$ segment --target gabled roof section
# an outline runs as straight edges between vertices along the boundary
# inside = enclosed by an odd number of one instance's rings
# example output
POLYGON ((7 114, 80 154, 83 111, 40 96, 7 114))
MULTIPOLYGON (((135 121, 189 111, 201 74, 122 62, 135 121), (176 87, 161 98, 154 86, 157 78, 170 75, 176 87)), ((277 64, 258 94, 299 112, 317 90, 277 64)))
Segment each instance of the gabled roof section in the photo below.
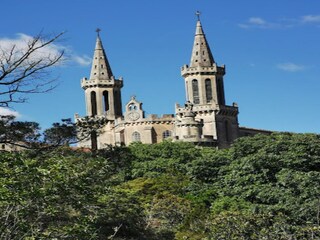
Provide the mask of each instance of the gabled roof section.
POLYGON ((113 75, 112 71, 103 47, 102 42, 99 35, 99 31, 97 36, 92 65, 90 77, 90 79, 110 79, 113 75))
POLYGON ((191 59, 190 66, 191 67, 201 66, 205 67, 212 66, 215 62, 208 43, 205 36, 200 20, 198 19, 196 26, 196 31, 195 35, 194 42, 191 59))

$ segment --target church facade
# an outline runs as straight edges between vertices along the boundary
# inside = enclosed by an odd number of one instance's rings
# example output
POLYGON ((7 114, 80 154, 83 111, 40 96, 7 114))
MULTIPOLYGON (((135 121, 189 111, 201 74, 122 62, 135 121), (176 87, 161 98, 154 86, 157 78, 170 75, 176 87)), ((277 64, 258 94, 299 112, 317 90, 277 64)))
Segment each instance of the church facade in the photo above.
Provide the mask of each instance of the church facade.
MULTIPOLYGON (((99 134, 91 134, 90 138, 81 141, 78 147, 94 147, 99 149, 111 145, 128 145, 135 141, 149 144, 158 143, 165 140, 192 142, 197 145, 224 148, 229 146, 236 138, 262 133, 271 133, 268 131, 239 127, 238 118, 239 111, 237 103, 226 105, 225 98, 224 84, 225 66, 218 66, 214 59, 199 19, 197 20, 196 29, 190 64, 181 67, 181 75, 184 79, 187 102, 183 105, 175 104, 175 114, 166 114, 159 116, 152 114, 146 116, 141 104, 136 97, 132 97, 122 110, 122 104, 121 89, 123 85, 123 79, 114 77, 98 31, 90 77, 81 79, 81 86, 84 90, 86 106, 86 116, 104 120, 104 125, 99 134)), ((75 120, 80 122, 83 118, 75 114, 75 120)))

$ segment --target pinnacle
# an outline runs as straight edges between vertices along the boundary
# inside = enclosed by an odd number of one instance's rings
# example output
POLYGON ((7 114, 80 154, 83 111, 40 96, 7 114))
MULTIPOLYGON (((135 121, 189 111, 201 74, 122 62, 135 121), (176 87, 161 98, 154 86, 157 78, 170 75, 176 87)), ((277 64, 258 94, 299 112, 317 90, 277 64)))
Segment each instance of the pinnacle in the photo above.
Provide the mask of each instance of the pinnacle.
POLYGON ((97 29, 98 34, 97 36, 92 65, 90 79, 110 79, 113 75, 112 71, 105 52, 98 30, 97 29))
POLYGON ((196 30, 196 34, 194 35, 204 35, 203 29, 202 28, 201 21, 199 20, 197 21, 196 30))
POLYGON ((194 42, 191 59, 190 65, 191 67, 200 66, 204 66, 202 67, 208 66, 212 66, 215 62, 208 43, 205 36, 200 19, 197 20, 194 42))

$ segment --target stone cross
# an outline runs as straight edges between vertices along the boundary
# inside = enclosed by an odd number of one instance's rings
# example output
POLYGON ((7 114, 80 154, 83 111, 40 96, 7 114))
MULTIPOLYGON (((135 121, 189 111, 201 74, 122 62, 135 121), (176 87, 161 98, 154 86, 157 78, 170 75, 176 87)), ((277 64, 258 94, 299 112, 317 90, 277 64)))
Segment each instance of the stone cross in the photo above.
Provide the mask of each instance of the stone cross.
POLYGON ((102 29, 98 28, 96 30, 98 36, 101 36, 99 34, 101 30, 102 29))
POLYGON ((200 11, 196 11, 195 15, 197 16, 198 21, 200 21, 200 17, 201 13, 200 11))

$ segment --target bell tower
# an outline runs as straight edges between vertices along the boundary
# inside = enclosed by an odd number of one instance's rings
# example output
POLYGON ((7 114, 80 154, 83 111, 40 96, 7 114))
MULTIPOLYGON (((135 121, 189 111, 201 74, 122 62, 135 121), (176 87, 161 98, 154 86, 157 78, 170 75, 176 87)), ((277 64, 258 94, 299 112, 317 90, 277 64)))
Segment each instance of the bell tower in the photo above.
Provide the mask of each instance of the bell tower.
MULTIPOLYGON (((192 105, 192 112, 194 115, 194 120, 198 121, 201 135, 199 141, 200 144, 207 145, 215 145, 222 148, 227 147, 239 136, 238 117, 238 108, 235 103, 231 106, 226 105, 224 89, 224 85, 225 65, 218 66, 214 58, 202 27, 200 19, 200 13, 196 12, 197 18, 196 28, 190 63, 190 65, 184 65, 181 69, 181 74, 184 79, 187 104, 184 106, 192 105)), ((195 134, 191 135, 186 134, 179 130, 180 125, 184 127, 183 122, 184 117, 188 111, 186 107, 180 107, 179 104, 176 108, 177 129, 176 134, 177 138, 185 141, 195 136, 195 134)))
POLYGON ((186 98, 187 102, 191 102, 194 106, 212 103, 220 105, 224 105, 225 103, 224 89, 223 78, 225 74, 225 65, 218 66, 215 61, 210 48, 203 30, 199 15, 201 14, 198 11, 197 14, 198 19, 197 21, 193 47, 191 57, 190 65, 184 65, 181 70, 181 74, 185 80, 186 98))
POLYGON ((81 86, 85 91, 86 110, 87 116, 105 116, 109 120, 113 120, 117 118, 122 116, 121 89, 123 86, 123 78, 116 79, 113 74, 108 60, 104 49, 102 43, 100 36, 100 29, 97 29, 97 35, 92 64, 90 79, 83 78, 81 82, 81 86))

